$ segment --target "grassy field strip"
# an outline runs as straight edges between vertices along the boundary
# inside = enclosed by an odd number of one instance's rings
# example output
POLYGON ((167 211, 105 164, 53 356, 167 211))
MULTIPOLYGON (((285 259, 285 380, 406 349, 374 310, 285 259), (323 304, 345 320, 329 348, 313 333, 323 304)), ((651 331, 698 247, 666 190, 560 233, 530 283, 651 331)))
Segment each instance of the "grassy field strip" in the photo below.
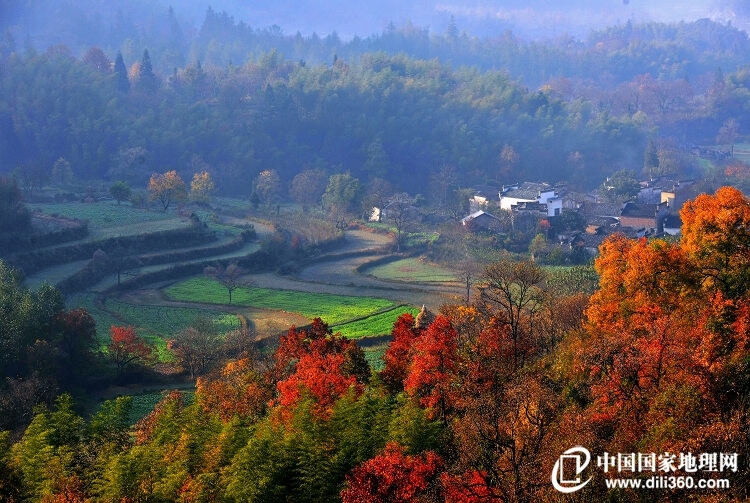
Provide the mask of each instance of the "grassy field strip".
POLYGON ((384 335, 392 332, 393 325, 399 316, 405 313, 409 313, 416 317, 420 309, 408 306, 400 306, 385 312, 375 314, 362 319, 331 327, 334 332, 338 332, 350 339, 359 339, 367 337, 384 335))
MULTIPOLYGON (((395 305, 393 301, 377 298, 348 296, 285 290, 274 290, 265 288, 241 287, 233 292, 233 304, 300 313, 309 319, 320 317, 331 325, 335 325, 381 311, 395 305)), ((219 304, 226 304, 228 300, 227 289, 217 281, 204 277, 196 277, 168 287, 165 291, 168 297, 174 300, 219 304)))
POLYGON ((89 241, 113 238, 114 237, 121 237, 172 230, 176 229, 189 227, 190 223, 186 219, 178 218, 172 218, 167 220, 149 221, 141 223, 133 223, 114 227, 100 228, 89 228, 89 241))
MULTIPOLYGON (((146 266, 128 270, 122 276, 121 280, 129 279, 136 276, 167 269, 176 265, 207 262, 208 263, 218 260, 224 260, 243 257, 252 253, 258 250, 260 246, 258 242, 249 242, 239 249, 223 254, 215 256, 204 257, 192 260, 146 266)), ((110 288, 116 285, 116 276, 111 275, 92 287, 90 291, 97 292, 101 292, 110 288)))
MULTIPOLYGON (((155 405, 161 401, 172 389, 159 391, 147 392, 131 395, 132 401, 132 406, 129 417, 129 424, 133 425, 145 417, 154 410, 155 405)), ((177 390, 183 392, 183 399, 186 406, 192 403, 195 394, 194 387, 177 390)))
POLYGON ((181 248, 171 248, 167 250, 161 250, 149 253, 140 254, 139 257, 146 258, 179 252, 191 252, 191 251, 207 249, 223 246, 235 240, 236 236, 232 235, 224 235, 213 241, 196 246, 192 246, 181 248))
POLYGON ((88 221, 90 228, 107 228, 130 224, 164 220, 175 218, 173 213, 154 212, 136 208, 126 204, 118 205, 114 202, 83 203, 79 202, 70 202, 68 203, 44 204, 34 204, 31 209, 50 215, 55 214, 68 218, 88 221))
POLYGON ((24 279, 24 284, 30 288, 37 288, 46 282, 51 285, 55 285, 71 276, 85 267, 89 263, 90 259, 77 261, 71 262, 43 269, 24 279))
POLYGON ((419 260, 418 258, 405 258, 383 264, 370 268, 365 268, 366 273, 378 278, 382 279, 398 281, 432 283, 433 282, 454 282, 458 280, 455 272, 445 268, 419 260))
POLYGON ((172 338, 182 330, 201 318, 210 319, 218 331, 225 333, 230 330, 240 328, 241 322, 237 315, 204 309, 180 307, 130 304, 112 299, 107 299, 105 303, 106 310, 119 320, 118 325, 130 325, 136 328, 139 334, 156 347, 161 362, 168 362, 173 360, 173 355, 167 348, 167 340, 172 338))
POLYGON ((371 369, 376 371, 380 371, 384 368, 385 364, 382 358, 389 344, 385 343, 379 345, 363 348, 364 355, 371 369))

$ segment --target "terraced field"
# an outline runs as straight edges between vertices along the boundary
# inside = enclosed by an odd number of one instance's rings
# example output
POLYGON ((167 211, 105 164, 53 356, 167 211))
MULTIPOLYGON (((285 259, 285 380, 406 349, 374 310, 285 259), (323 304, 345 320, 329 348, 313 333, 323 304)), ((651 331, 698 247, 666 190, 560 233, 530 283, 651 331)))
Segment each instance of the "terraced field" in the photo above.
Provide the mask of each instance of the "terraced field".
POLYGON ((96 322, 98 343, 102 349, 110 342, 110 326, 134 326, 139 334, 156 347, 161 362, 173 361, 173 356, 167 348, 167 341, 189 325, 202 318, 211 321, 221 333, 240 327, 240 320, 235 314, 219 311, 206 309, 157 305, 144 305, 132 304, 113 299, 105 299, 103 307, 96 303, 94 294, 84 294, 70 297, 67 302, 69 308, 78 307, 85 308, 96 322))
MULTIPOLYGON (((356 318, 363 317, 394 306, 394 302, 381 298, 359 297, 262 288, 242 287, 234 291, 232 297, 233 304, 294 312, 298 312, 310 320, 318 316, 331 325, 339 324, 356 318)), ((228 296, 226 288, 215 280, 204 277, 196 277, 166 288, 165 292, 168 297, 174 300, 215 304, 228 304, 228 296)))
MULTIPOLYGON (((160 264, 130 269, 124 274, 121 280, 125 280, 137 276, 167 269, 177 264, 187 264, 207 262, 218 260, 224 260, 237 258, 246 256, 258 250, 260 246, 257 242, 248 242, 241 248, 223 254, 175 263, 160 264)), ((115 286, 117 282, 115 275, 111 275, 92 287, 90 291, 97 292, 102 292, 115 286)), ((212 243, 208 246, 216 246, 218 243, 212 243)))
POLYGON ((175 214, 168 212, 162 212, 148 211, 125 204, 118 205, 113 202, 107 202, 87 203, 75 202, 48 204, 37 203, 30 207, 34 210, 47 214, 88 221, 90 228, 105 228, 142 222, 149 222, 174 218, 175 214))
POLYGON ((85 267, 89 263, 89 259, 79 261, 71 262, 57 266, 46 268, 28 277, 24 278, 24 283, 30 288, 37 288, 44 283, 54 285, 71 276, 85 267))
POLYGON ((351 339, 359 339, 374 336, 378 336, 392 333, 393 325, 399 316, 405 313, 409 313, 416 317, 420 310, 413 307, 403 306, 386 312, 373 315, 364 319, 330 327, 335 332, 339 332, 343 335, 351 339))
POLYGON ((382 279, 408 282, 412 283, 416 282, 421 283, 437 283, 458 281, 455 272, 448 269, 425 261, 418 258, 405 258, 369 268, 366 268, 363 272, 382 279))
POLYGON ((51 204, 35 204, 31 206, 32 209, 46 214, 87 221, 89 226, 89 235, 84 241, 89 241, 121 236, 125 236, 176 229, 189 225, 188 219, 179 217, 169 211, 164 213, 135 208, 127 204, 117 205, 113 202, 105 201, 94 203, 82 203, 78 202, 51 204))

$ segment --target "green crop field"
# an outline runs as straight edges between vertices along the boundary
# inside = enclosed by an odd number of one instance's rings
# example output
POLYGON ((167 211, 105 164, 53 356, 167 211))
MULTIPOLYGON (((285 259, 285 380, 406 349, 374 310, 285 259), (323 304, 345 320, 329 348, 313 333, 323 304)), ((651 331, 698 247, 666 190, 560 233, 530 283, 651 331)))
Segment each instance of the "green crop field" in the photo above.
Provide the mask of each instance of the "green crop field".
POLYGON ((111 299, 108 299, 105 303, 107 310, 118 314, 129 324, 159 336, 170 337, 202 318, 211 320, 219 332, 226 332, 240 327, 239 319, 233 314, 204 309, 181 307, 146 305, 131 304, 111 299))
POLYGON ((110 342, 110 327, 113 325, 122 325, 122 322, 110 313, 100 308, 95 302, 95 295, 91 294, 80 294, 71 296, 66 299, 66 305, 67 309, 82 308, 86 309, 88 313, 94 320, 96 324, 97 340, 102 349, 110 342))
POLYGON ((106 310, 117 314, 121 320, 116 325, 131 325, 137 329, 139 334, 156 347, 160 362, 168 362, 173 360, 173 355, 167 348, 167 341, 179 332, 201 318, 211 320, 219 332, 226 332, 240 327, 240 321, 235 315, 211 310, 180 307, 131 304, 111 299, 105 302, 106 310))
MULTIPOLYGON (((392 307, 394 302, 379 298, 346 296, 327 294, 249 287, 243 287, 233 291, 232 304, 300 313, 309 319, 320 317, 326 322, 333 325, 371 314, 392 307)), ((168 287, 164 292, 174 300, 219 304, 228 304, 228 296, 226 288, 215 280, 204 277, 196 277, 168 287)))
POLYGON ((87 221, 89 226, 89 235, 87 240, 104 239, 111 237, 140 234, 147 232, 155 232, 173 229, 188 225, 187 219, 179 218, 172 212, 149 211, 133 207, 128 204, 117 205, 113 202, 106 201, 95 203, 83 203, 77 202, 49 204, 35 204, 30 207, 34 210, 47 214, 87 221))
POLYGON ((542 267, 547 275, 547 284, 549 288, 558 293, 572 294, 582 292, 591 295, 598 287, 599 278, 593 266, 589 265, 579 265, 577 266, 544 266, 542 267))
POLYGON ((100 228, 120 226, 134 223, 156 221, 174 218, 174 214, 155 211, 147 211, 143 209, 135 208, 126 203, 119 205, 108 201, 95 203, 83 203, 77 202, 50 204, 33 204, 32 209, 47 214, 53 214, 64 217, 88 221, 90 228, 100 228))
POLYGON ((388 343, 384 343, 384 344, 373 346, 363 348, 364 355, 371 369, 375 371, 380 371, 384 368, 385 364, 382 358, 385 352, 388 347, 388 343))
POLYGON ((416 317, 420 309, 404 306, 360 320, 332 327, 333 332, 339 332, 343 335, 351 339, 357 339, 372 336, 384 335, 391 333, 394 323, 401 314, 409 313, 416 317))
POLYGON ((37 288, 44 283, 55 285, 76 273, 82 269, 88 264, 90 259, 77 261, 71 262, 43 269, 30 276, 24 278, 24 284, 30 288, 37 288))
POLYGON ((68 309, 85 308, 96 322, 97 340, 102 351, 110 341, 110 326, 134 326, 140 335, 156 348, 160 362, 173 361, 173 355, 167 348, 166 340, 171 338, 181 330, 201 318, 211 320, 220 332, 225 332, 240 327, 240 320, 234 314, 205 309, 131 304, 112 299, 105 300, 105 310, 97 305, 93 294, 83 294, 70 297, 67 302, 68 309))
POLYGON ((407 258, 376 266, 366 271, 367 273, 379 278, 391 280, 415 282, 444 282, 457 281, 457 276, 453 271, 427 262, 422 261, 417 258, 407 258))

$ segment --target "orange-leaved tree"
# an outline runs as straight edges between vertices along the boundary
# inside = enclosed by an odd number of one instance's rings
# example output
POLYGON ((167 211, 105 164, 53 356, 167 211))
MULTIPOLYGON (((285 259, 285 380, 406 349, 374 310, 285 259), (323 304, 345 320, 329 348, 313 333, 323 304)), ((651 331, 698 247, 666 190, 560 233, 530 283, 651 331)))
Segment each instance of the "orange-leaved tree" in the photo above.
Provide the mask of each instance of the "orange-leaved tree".
POLYGON ((158 200, 161 204, 165 213, 172 202, 180 202, 185 200, 187 196, 187 191, 185 183, 176 171, 172 170, 162 174, 154 173, 151 177, 148 186, 149 198, 152 200, 158 200))
POLYGON ((243 358, 228 363, 222 368, 220 377, 214 379, 204 378, 198 378, 196 386, 196 400, 206 413, 217 412, 225 423, 237 416, 243 419, 252 421, 262 418, 266 411, 268 402, 273 397, 273 389, 265 377, 253 367, 251 358, 243 358))
POLYGON ((574 364, 569 379, 587 382, 589 404, 584 414, 609 451, 634 452, 645 450, 679 452, 744 451, 740 431, 750 429, 746 406, 750 398, 750 340, 748 330, 750 307, 750 201, 734 188, 724 187, 712 195, 702 195, 686 205, 682 212, 683 224, 680 245, 659 240, 629 240, 621 236, 610 237, 602 246, 595 266, 600 275, 600 290, 593 295, 587 311, 588 324, 576 342, 572 338, 566 351, 574 364))
POLYGON ((204 171, 195 173, 190 185, 190 200, 199 203, 207 203, 211 195, 215 189, 215 184, 209 172, 207 171, 204 171))

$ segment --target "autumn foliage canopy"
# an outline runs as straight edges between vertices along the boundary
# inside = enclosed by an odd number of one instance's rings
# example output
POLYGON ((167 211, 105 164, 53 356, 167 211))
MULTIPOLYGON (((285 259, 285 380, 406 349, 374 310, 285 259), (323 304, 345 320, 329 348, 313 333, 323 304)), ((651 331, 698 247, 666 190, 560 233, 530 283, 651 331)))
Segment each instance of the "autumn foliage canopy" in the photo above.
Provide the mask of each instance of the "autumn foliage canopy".
MULTIPOLYGON (((734 188, 723 188, 684 205, 681 241, 630 239, 614 234, 603 243, 595 265, 600 286, 592 296, 557 294, 547 286, 544 271, 532 263, 501 262, 487 267, 481 293, 471 305, 447 305, 428 323, 418 323, 407 313, 396 320, 380 372, 372 370, 358 344, 332 332, 320 318, 304 329, 290 328, 270 359, 245 357, 225 364, 220 372, 200 378, 192 404, 179 393, 170 394, 132 430, 126 425, 125 403, 110 404, 87 425, 62 401, 55 412, 39 412, 20 441, 12 447, 0 435, 0 496, 21 490, 49 500, 176 501, 515 502, 562 501, 549 482, 553 466, 566 449, 580 444, 594 453, 611 452, 736 452, 743 461, 748 455, 750 383, 750 201, 734 188), (69 452, 83 452, 96 442, 100 455, 73 457, 69 452)), ((736 471, 723 472, 731 488, 700 493, 706 501, 742 501, 750 497, 750 467, 742 461, 736 471)), ((110 353, 124 365, 151 352, 130 328, 113 326, 110 353)), ((580 501, 607 501, 614 497, 603 481, 609 475, 593 469, 591 482, 579 493, 580 501)), ((692 496, 683 490, 653 492, 654 501, 688 501, 692 496)), ((643 494, 624 489, 616 494, 617 501, 642 501, 643 494)), ((86 326, 87 319, 70 312, 62 326, 86 326)))

